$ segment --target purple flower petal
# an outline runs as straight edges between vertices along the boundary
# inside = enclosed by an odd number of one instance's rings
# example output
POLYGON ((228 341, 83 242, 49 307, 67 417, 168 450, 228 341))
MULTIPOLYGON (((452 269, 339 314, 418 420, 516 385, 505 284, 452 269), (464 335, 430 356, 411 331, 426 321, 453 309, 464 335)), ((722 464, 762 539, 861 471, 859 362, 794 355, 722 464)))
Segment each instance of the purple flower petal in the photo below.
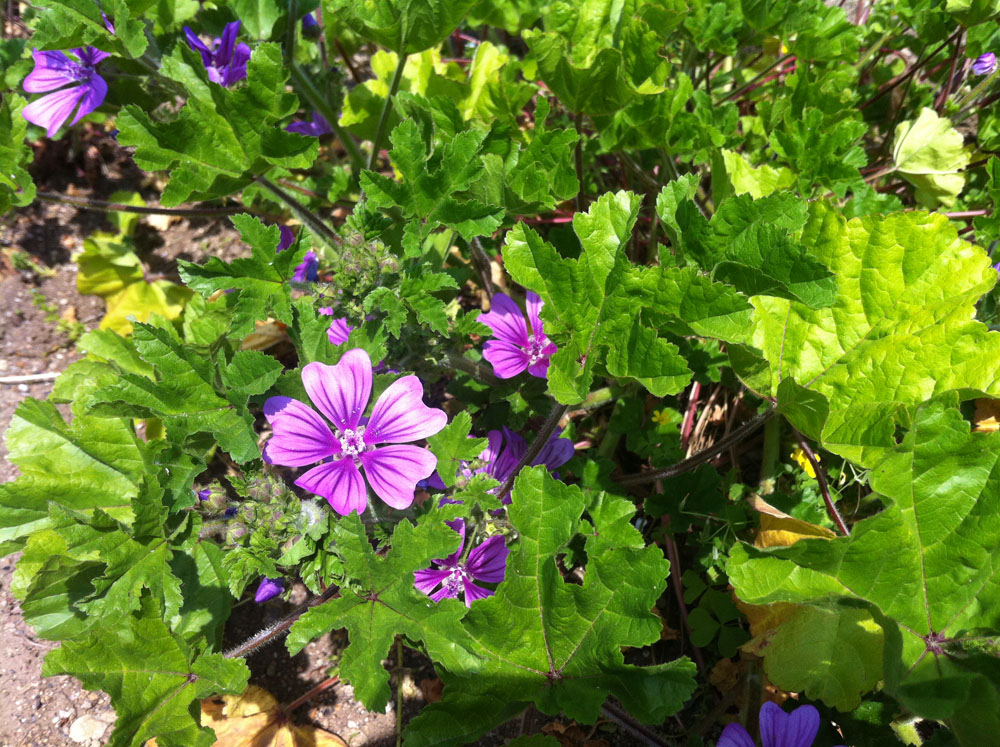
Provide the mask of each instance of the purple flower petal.
POLYGON ((574 453, 574 446, 572 441, 568 439, 559 438, 560 429, 558 429, 549 440, 532 463, 532 466, 540 465, 544 465, 551 471, 556 469, 564 464, 571 459, 574 453))
POLYGON ((103 102, 106 96, 108 88, 106 83, 103 78, 95 74, 90 79, 88 83, 82 87, 85 92, 76 115, 70 124, 75 124, 83 117, 97 109, 103 102))
POLYGON ((248 74, 247 69, 247 65, 251 56, 251 51, 248 45, 244 43, 240 43, 236 47, 233 53, 231 61, 226 69, 223 86, 228 87, 246 78, 248 74))
POLYGON ((304 15, 301 20, 302 29, 305 30, 318 26, 318 23, 311 12, 304 15))
POLYGON ((29 93, 39 93, 52 91, 66 85, 79 82, 81 78, 81 66, 73 61, 63 51, 40 51, 34 48, 32 52, 34 60, 35 67, 24 80, 22 84, 23 89, 29 93))
POLYGON ((256 591, 255 598, 255 602, 259 604, 267 601, 277 596, 283 592, 283 580, 279 578, 277 580, 264 577, 261 581, 256 591))
POLYGON ((820 717, 816 708, 810 705, 803 705, 797 708, 790 714, 785 713, 781 707, 769 700, 761 708, 759 716, 762 747, 811 747, 818 731, 820 723, 820 717))
POLYGON ((988 75, 993 73, 997 67, 997 62, 996 55, 990 51, 979 56, 972 64, 972 72, 977 75, 988 75))
POLYGON ((346 320, 338 318, 333 320, 328 330, 327 334, 329 342, 334 345, 339 345, 347 342, 351 333, 355 328, 347 324, 346 320))
MULTIPOLYGON (((401 378, 391 384, 381 395, 374 406, 364 437, 367 444, 374 445, 385 443, 404 443, 432 436, 444 428, 447 423, 447 414, 442 410, 428 407, 422 403, 423 389, 420 381, 416 376, 410 375, 401 378)), ((420 478, 429 476, 429 471, 420 478)))
POLYGON ((523 347, 528 346, 528 333, 523 314, 517 304, 504 293, 496 293, 492 299, 491 311, 478 317, 479 321, 490 327, 495 337, 499 340, 523 347))
POLYGON ((465 566, 468 573, 478 581, 488 583, 498 583, 504 580, 507 559, 509 551, 502 536, 492 536, 471 551, 465 566))
POLYGON ((190 28, 186 24, 183 28, 186 39, 191 49, 200 53, 203 63, 206 68, 211 68, 213 63, 212 52, 190 28))
POLYGON ((543 324, 540 318, 540 311, 544 304, 538 295, 529 291, 526 295, 526 309, 532 332, 536 338, 540 338, 544 336, 543 329, 543 324))
POLYGON ((313 110, 311 122, 301 121, 295 121, 286 126, 286 131, 307 136, 319 137, 328 134, 332 133, 332 128, 328 120, 319 113, 313 110))
POLYGON ((357 466, 349 459, 340 459, 335 461, 321 464, 306 472, 295 481, 296 485, 310 492, 325 498, 337 513, 345 516, 356 510, 358 514, 363 513, 367 504, 367 493, 364 480, 357 466))
POLYGON ((425 594, 430 595, 434 588, 445 581, 451 572, 447 570, 427 569, 414 571, 415 581, 414 586, 418 590, 425 594))
POLYGON ((231 62, 235 45, 241 26, 241 21, 238 20, 225 25, 215 56, 215 65, 220 68, 227 66, 231 62))
POLYGON ((88 92, 87 86, 81 85, 54 92, 34 101, 22 109, 22 116, 30 122, 46 128, 48 137, 53 138, 63 124, 69 117, 79 102, 88 92))
POLYGON ((471 603, 476 600, 488 597, 494 595, 494 591, 481 587, 471 582, 466 577, 462 577, 462 581, 464 589, 464 597, 466 606, 471 608, 471 603))
POLYGON ((716 743, 716 747, 755 747, 754 741, 744 727, 736 723, 730 723, 725 728, 720 738, 716 743))
POLYGON ((369 483, 378 497, 391 507, 398 509, 405 509, 413 503, 417 482, 429 476, 436 469, 437 459, 431 452, 411 445, 387 445, 361 454, 360 459, 369 483))
POLYGON ((522 349, 508 342, 500 340, 489 340, 483 346, 483 357, 493 365, 495 375, 503 379, 511 378, 521 373, 528 368, 530 361, 530 356, 522 349))
POLYGON ((371 362, 368 353, 362 349, 353 349, 346 352, 335 366, 331 366, 317 362, 308 364, 303 370, 302 378, 303 384, 311 400, 324 415, 340 430, 355 429, 360 421, 370 397, 373 378, 371 362))
POLYGON ((264 413, 273 430, 273 435, 265 447, 266 455, 270 463, 293 467, 311 464, 341 452, 340 443, 320 416, 311 408, 299 401, 286 397, 271 397, 265 402, 264 413))
POLYGON ((89 46, 84 48, 74 48, 74 52, 83 65, 93 68, 101 61, 111 56, 111 54, 89 46))
POLYGON ((289 226, 279 225, 279 231, 280 237, 279 242, 276 248, 276 252, 280 252, 289 248, 294 241, 295 237, 293 230, 289 226))
POLYGON ((318 281, 318 257, 314 251, 310 250, 305 253, 303 260, 295 269, 293 273, 292 280, 299 283, 314 282, 318 281))
POLYGON ((429 597, 435 602, 439 602, 445 598, 457 598, 458 594, 457 590, 452 588, 449 584, 444 584, 442 588, 429 597))

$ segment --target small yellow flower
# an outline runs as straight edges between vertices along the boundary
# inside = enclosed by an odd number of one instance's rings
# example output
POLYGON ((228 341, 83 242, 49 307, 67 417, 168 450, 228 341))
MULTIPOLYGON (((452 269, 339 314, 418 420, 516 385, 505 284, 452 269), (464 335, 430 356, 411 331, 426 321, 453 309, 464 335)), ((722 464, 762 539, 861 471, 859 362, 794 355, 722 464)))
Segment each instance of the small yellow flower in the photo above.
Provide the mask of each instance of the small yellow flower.
MULTIPOLYGON (((816 473, 811 462, 801 447, 796 447, 794 451, 790 455, 793 460, 798 463, 810 478, 815 479, 816 477, 816 473)), ((822 461, 818 454, 814 455, 817 462, 822 461)))
POLYGON ((670 421, 670 416, 668 411, 665 409, 663 410, 654 410, 652 416, 652 421, 658 425, 667 425, 670 421))

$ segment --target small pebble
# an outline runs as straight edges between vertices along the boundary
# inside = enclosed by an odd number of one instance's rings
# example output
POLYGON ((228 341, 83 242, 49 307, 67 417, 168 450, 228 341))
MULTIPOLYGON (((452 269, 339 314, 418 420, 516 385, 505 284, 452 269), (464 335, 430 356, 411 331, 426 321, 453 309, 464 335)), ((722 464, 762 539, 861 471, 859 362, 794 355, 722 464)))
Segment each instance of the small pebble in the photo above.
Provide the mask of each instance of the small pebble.
POLYGON ((25 393, 29 391, 29 389, 28 385, 22 383, 17 385, 17 388, 19 392, 25 393))

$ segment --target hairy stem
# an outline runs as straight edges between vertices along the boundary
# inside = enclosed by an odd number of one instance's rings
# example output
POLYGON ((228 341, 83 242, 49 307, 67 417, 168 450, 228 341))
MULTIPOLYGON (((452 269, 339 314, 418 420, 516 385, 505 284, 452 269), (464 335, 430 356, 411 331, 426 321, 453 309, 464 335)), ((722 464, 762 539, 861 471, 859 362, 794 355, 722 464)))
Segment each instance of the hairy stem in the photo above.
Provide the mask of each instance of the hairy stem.
POLYGON ((671 466, 661 470, 649 471, 622 477, 616 480, 619 485, 628 486, 648 483, 661 479, 671 478, 691 470, 715 457, 760 428, 776 413, 776 409, 772 407, 757 415, 732 432, 726 437, 709 447, 671 466))
POLYGON ((448 366, 468 374, 485 384, 492 386, 497 386, 501 384, 501 380, 488 370, 481 364, 471 361, 456 353, 449 352, 446 357, 445 361, 448 366))
POLYGON ((331 599, 339 593, 339 587, 331 586, 319 596, 307 601, 301 605, 289 615, 255 634, 239 645, 223 653, 225 658, 242 658, 285 635, 292 625, 309 609, 331 599))
POLYGON ((220 217, 245 212, 249 212, 278 221, 281 216, 255 212, 242 205, 198 208, 170 208, 155 206, 142 206, 119 203, 90 198, 66 195, 44 191, 38 191, 35 196, 43 201, 108 212, 121 212, 148 215, 171 215, 181 217, 220 217))
POLYGON ((518 474, 525 466, 530 465, 542 450, 561 419, 568 409, 567 405, 556 403, 524 455, 509 476, 502 485, 497 495, 502 497, 508 495, 518 474))
POLYGON ((918 61, 908 70, 886 83, 875 95, 858 107, 862 111, 889 93, 896 87, 911 78, 943 49, 949 45, 962 33, 962 29, 960 29, 939 45, 930 53, 918 61))
POLYGON ((717 104, 718 105, 733 99, 737 99, 752 88, 776 68, 781 66, 790 59, 795 56, 791 54, 786 54, 773 62, 751 80, 738 89, 724 96, 717 104))
POLYGON ((376 127, 371 153, 368 164, 368 169, 373 171, 377 162, 383 136, 393 105, 392 101, 399 88, 408 56, 400 52, 397 66, 376 127))
POLYGON ((280 201, 284 202, 302 223, 309 227, 313 234, 325 244, 333 248, 337 247, 341 242, 340 237, 320 218, 285 191, 266 178, 262 177, 257 179, 257 183, 275 195, 280 201))
POLYGON ((793 429, 797 442, 809 461, 815 474, 829 515, 844 536, 850 536, 850 531, 832 499, 825 473, 821 467, 814 453, 802 435, 797 429, 793 429))

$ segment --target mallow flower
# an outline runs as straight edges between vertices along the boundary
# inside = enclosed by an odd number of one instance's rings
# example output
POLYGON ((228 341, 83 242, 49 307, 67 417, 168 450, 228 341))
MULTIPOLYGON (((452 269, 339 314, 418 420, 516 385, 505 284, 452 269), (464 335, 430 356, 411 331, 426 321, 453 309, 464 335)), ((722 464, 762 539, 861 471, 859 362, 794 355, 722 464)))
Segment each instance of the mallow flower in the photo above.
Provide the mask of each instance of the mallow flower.
POLYGON ((332 133, 332 128, 328 120, 321 114, 314 110, 312 113, 312 122, 296 121, 289 124, 285 127, 286 131, 306 136, 318 137, 332 133))
MULTIPOLYGON (((291 280, 299 283, 318 282, 318 256, 310 249, 303 257, 303 261, 296 266, 291 280)), ((289 248, 294 241, 294 232, 289 226, 279 226, 280 236, 279 242, 276 248, 276 252, 280 252, 289 248)))
POLYGON ((509 551, 502 536, 492 536, 470 551, 467 559, 463 561, 462 557, 465 546, 465 521, 461 519, 444 522, 461 536, 458 550, 446 558, 433 560, 434 567, 414 572, 415 588, 428 595, 436 602, 446 598, 457 598, 461 592, 467 607, 471 606, 472 601, 494 595, 494 591, 477 585, 476 581, 483 583, 498 583, 504 580, 507 559, 509 551))
MULTIPOLYGON (((764 703, 759 712, 760 735, 762 747, 811 747, 819 729, 820 717, 816 708, 811 705, 802 705, 789 714, 776 704, 769 701, 764 703)), ((755 747, 754 741, 744 727, 736 723, 727 725, 715 747, 755 747)))
POLYGON ((235 21, 226 25, 221 38, 214 38, 210 46, 201 41, 188 26, 184 26, 185 35, 192 50, 200 53, 210 81, 229 87, 247 77, 247 66, 251 53, 248 44, 236 42, 241 26, 241 21, 235 21))
POLYGON ((29 93, 48 93, 22 109, 22 116, 28 121, 46 128, 47 137, 53 137, 76 109, 76 114, 70 125, 75 124, 102 104, 108 91, 107 83, 96 71, 97 64, 111 55, 92 47, 72 49, 75 59, 61 51, 40 51, 33 48, 35 67, 23 82, 23 89, 29 93))
POLYGON ((979 56, 972 64, 972 72, 977 75, 983 76, 992 74, 997 68, 997 59, 995 54, 990 51, 979 56))
POLYGON ((491 311, 480 316, 479 320, 491 329, 495 338, 484 343, 483 356, 493 365, 495 374, 500 378, 505 379, 515 376, 527 369, 531 375, 546 379, 550 358, 558 349, 545 335, 539 314, 544 304, 536 293, 528 292, 526 298, 527 314, 531 329, 529 333, 524 317, 520 309, 510 297, 502 293, 493 295, 491 311))
POLYGON ((283 581, 281 578, 275 579, 264 577, 261 580, 255 594, 255 602, 259 604, 267 601, 277 596, 283 592, 283 581))
MULTIPOLYGON (((488 446, 478 457, 486 463, 475 473, 487 473, 503 484, 511 475, 527 452, 528 446, 524 438, 504 426, 502 432, 493 430, 487 434, 488 446)), ((557 429, 529 466, 544 465, 552 472, 572 458, 574 451, 573 443, 568 439, 559 438, 562 429, 557 429)), ((512 501, 508 493, 500 498, 503 504, 508 505, 512 501)))
POLYGON ((377 400, 369 418, 364 417, 373 384, 372 362, 364 349, 353 349, 346 352, 335 366, 314 362, 303 367, 302 381, 310 400, 334 428, 307 404, 288 397, 272 397, 265 402, 264 413, 274 432, 264 449, 264 459, 270 463, 294 468, 321 462, 294 481, 297 486, 326 499, 338 514, 347 515, 354 511, 362 514, 367 504, 365 477, 378 498, 394 508, 404 509, 413 504, 416 482, 429 476, 437 466, 433 453, 408 443, 437 434, 446 425, 447 417, 444 411, 423 405, 421 381, 414 375, 405 376, 392 383, 377 400))

